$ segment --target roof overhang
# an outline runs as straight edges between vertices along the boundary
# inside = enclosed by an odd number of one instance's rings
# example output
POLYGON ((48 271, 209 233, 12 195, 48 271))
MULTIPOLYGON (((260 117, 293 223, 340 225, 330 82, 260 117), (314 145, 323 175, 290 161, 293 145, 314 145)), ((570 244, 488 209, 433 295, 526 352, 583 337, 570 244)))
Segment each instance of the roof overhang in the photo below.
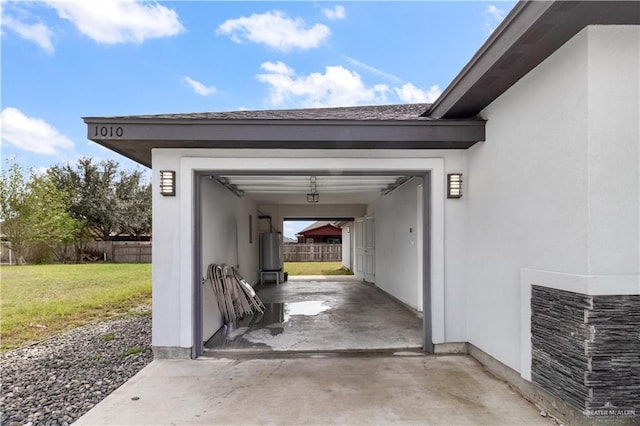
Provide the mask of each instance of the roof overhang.
POLYGON ((488 105, 580 31, 588 25, 640 25, 640 1, 588 1, 522 1, 516 4, 510 13, 436 101, 431 106, 424 115, 435 118, 459 118, 476 116, 488 105))
POLYGON ((85 117, 88 139, 123 155, 147 167, 151 167, 151 149, 156 148, 207 148, 332 149, 465 149, 485 139, 485 121, 478 119, 447 120, 273 120, 177 119, 173 118, 133 117, 85 117))

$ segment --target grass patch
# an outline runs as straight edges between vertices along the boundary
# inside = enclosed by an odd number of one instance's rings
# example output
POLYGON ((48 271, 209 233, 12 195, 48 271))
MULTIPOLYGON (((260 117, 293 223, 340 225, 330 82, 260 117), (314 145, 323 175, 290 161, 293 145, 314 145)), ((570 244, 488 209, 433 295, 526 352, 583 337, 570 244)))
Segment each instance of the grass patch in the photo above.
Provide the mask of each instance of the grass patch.
POLYGON ((138 346, 130 348, 126 353, 125 356, 129 356, 138 354, 143 352, 145 348, 137 347, 138 346))
POLYGON ((344 268, 341 262, 284 262, 284 269, 290 276, 298 275, 353 275, 353 272, 346 268, 344 268))
POLYGON ((111 341, 115 339, 115 337, 113 333, 108 333, 102 336, 101 335, 101 340, 105 341, 111 341))
MULTIPOLYGON (((5 351, 44 339, 81 325, 138 312, 141 306, 148 306, 151 302, 151 264, 79 264, 77 265, 46 265, 2 266, 0 273, 0 283, 2 320, 0 324, 1 351, 5 351)), ((105 334, 102 340, 110 340, 105 334)))

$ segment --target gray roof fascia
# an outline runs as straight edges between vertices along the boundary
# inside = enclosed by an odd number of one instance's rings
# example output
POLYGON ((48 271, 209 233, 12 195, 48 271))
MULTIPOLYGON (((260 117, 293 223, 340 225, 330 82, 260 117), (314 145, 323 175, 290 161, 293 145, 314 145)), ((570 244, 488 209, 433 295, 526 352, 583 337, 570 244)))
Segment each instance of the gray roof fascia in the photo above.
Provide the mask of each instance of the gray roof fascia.
POLYGON ((615 1, 584 0, 580 1, 520 1, 469 62, 447 87, 443 93, 422 116, 436 118, 461 118, 477 116, 482 110, 529 72, 542 62, 576 34, 588 25, 640 25, 640 2, 636 0, 628 1, 615 1))
POLYGON ((427 126, 440 126, 444 127, 457 126, 484 126, 485 120, 477 117, 458 119, 435 119, 428 117, 420 117, 410 120, 346 120, 324 119, 295 119, 291 120, 283 119, 179 119, 153 118, 139 118, 135 117, 82 117, 83 121, 87 124, 88 137, 93 140, 92 136, 98 137, 100 136, 92 133, 91 126, 117 126, 132 125, 151 126, 230 126, 236 128, 261 126, 286 127, 296 126, 301 127, 381 127, 416 126, 420 127, 427 126))
POLYGON ((428 119, 393 121, 361 120, 206 120, 146 119, 121 117, 115 118, 86 117, 87 138, 148 167, 151 167, 151 148, 228 148, 245 149, 249 148, 290 149, 464 149, 485 139, 485 121, 479 119, 455 120, 434 120, 428 119))
POLYGON ((499 26, 495 29, 487 40, 423 115, 424 117, 440 118, 446 116, 452 108, 472 87, 507 51, 529 28, 531 23, 535 22, 553 5, 553 1, 520 1, 514 7, 499 26))
POLYGON ((87 120, 87 138, 98 143, 109 140, 133 140, 211 142, 221 141, 246 142, 257 142, 346 141, 441 141, 479 142, 484 140, 485 120, 475 119, 461 120, 380 121, 274 120, 243 121, 238 120, 198 121, 146 121, 114 119, 87 120), (105 135, 103 128, 108 128, 105 135))

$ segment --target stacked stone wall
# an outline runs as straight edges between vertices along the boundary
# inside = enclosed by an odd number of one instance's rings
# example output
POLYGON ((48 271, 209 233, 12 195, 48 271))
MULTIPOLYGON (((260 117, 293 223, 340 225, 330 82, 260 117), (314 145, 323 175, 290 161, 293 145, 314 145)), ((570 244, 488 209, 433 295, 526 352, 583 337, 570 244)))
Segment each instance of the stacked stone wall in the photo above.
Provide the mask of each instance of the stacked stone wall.
POLYGON ((589 416, 640 416, 640 295, 619 295, 593 296, 533 285, 532 290, 531 308, 532 358, 532 381, 589 416))

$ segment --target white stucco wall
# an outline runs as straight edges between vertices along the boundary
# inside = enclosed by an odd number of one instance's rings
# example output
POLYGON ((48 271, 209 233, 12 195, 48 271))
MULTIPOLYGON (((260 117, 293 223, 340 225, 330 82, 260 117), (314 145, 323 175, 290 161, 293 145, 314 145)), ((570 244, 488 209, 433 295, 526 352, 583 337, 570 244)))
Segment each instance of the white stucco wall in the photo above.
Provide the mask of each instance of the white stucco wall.
POLYGON ((588 265, 589 273, 594 275, 625 274, 638 274, 640 270, 640 246, 639 242, 640 228, 640 26, 593 26, 588 29, 589 68, 587 76, 589 88, 588 97, 589 129, 588 142, 589 196, 589 224, 588 265))
POLYGON ((444 293, 443 297, 445 302, 445 342, 468 342, 466 319, 467 309, 466 302, 467 288, 468 284, 466 271, 467 259, 468 229, 468 180, 471 179, 467 164, 467 150, 463 151, 452 151, 444 158, 445 178, 444 186, 446 186, 446 173, 463 173, 463 197, 459 199, 444 199, 444 218, 445 236, 443 249, 445 258, 444 269, 445 285, 443 289, 444 293))
POLYGON ((466 275, 467 287, 467 334, 470 342, 521 373, 529 368, 526 362, 527 324, 527 306, 521 306, 521 272, 526 269, 558 274, 558 281, 568 274, 638 274, 638 195, 639 191, 638 166, 638 75, 638 28, 591 27, 578 34, 486 108, 482 114, 488 121, 486 142, 472 147, 468 152, 467 206, 468 234, 466 275))
MULTIPOLYGON (((252 283, 256 282, 258 278, 258 243, 255 224, 257 220, 257 210, 254 202, 248 197, 239 198, 213 180, 203 176, 201 180, 202 260, 204 278, 208 264, 219 264, 224 263, 237 268, 240 274, 248 281, 252 283), (250 214, 254 222, 253 237, 249 239, 249 218, 250 214)), ((224 324, 218 308, 217 301, 211 286, 207 283, 203 287, 203 338, 205 342, 224 324)))
POLYGON ((418 266, 417 257, 418 245, 423 239, 418 235, 417 198, 417 187, 422 179, 413 179, 385 196, 379 197, 371 209, 374 215, 375 225, 375 250, 376 254, 375 275, 375 284, 382 289, 408 305, 418 310, 422 310, 422 304, 419 298, 419 289, 422 285, 422 277, 418 277, 418 266))
MULTIPOLYGON (((152 265, 152 309, 153 313, 152 338, 152 345, 158 347, 192 348, 191 338, 186 327, 180 327, 184 322, 185 316, 191 314, 191 291, 186 291, 180 287, 181 277, 185 272, 190 273, 191 264, 183 264, 180 257, 181 247, 184 236, 180 234, 181 201, 190 204, 186 207, 195 208, 178 186, 175 198, 160 195, 156 185, 154 185, 152 195, 153 214, 152 219, 153 228, 152 265)), ((159 182, 159 170, 175 170, 179 186, 181 178, 180 157, 164 150, 152 149, 153 175, 152 182, 159 182)), ((191 237, 190 233, 187 238, 191 237)))
MULTIPOLYGON (((368 214, 375 218, 376 263, 376 285, 403 302, 419 311, 423 310, 422 301, 422 219, 423 209, 419 205, 422 201, 422 179, 414 179, 386 196, 381 197, 368 208, 368 214)), ((444 250, 445 258, 444 269, 445 283, 444 287, 445 319, 444 342, 466 342, 466 311, 465 280, 467 210, 466 194, 460 199, 444 199, 445 231, 444 250)), ((466 181, 467 163, 466 151, 450 151, 443 162, 447 173, 461 172, 466 181)), ((463 188, 466 193, 466 184, 463 188)))
POLYGON ((249 197, 239 198, 212 180, 205 177, 202 181, 201 193, 202 221, 202 260, 204 268, 211 263, 226 263, 237 268, 240 274, 250 283, 255 283, 258 279, 258 237, 257 226, 259 214, 255 202, 249 197), (252 236, 249 235, 249 216, 253 220, 252 236))

